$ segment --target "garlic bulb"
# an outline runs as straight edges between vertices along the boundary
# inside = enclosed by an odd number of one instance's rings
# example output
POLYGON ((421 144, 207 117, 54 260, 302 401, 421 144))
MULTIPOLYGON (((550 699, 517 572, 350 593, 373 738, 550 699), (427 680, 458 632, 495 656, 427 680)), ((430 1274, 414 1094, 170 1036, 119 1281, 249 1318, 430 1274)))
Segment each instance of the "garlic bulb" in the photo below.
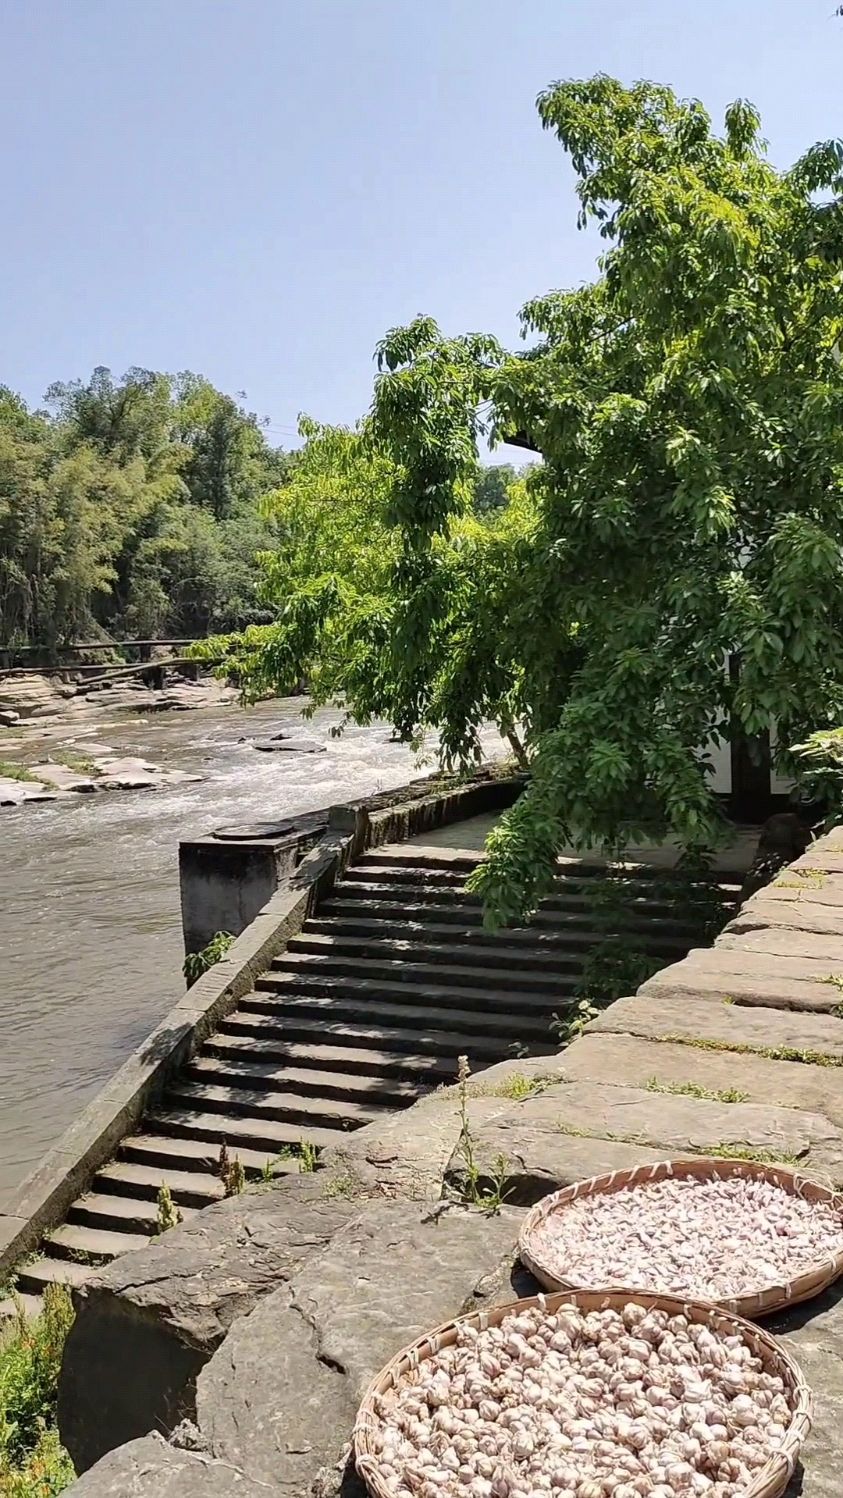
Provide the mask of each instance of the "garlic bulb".
POLYGON ((629 1303, 619 1311, 581 1313, 571 1306, 549 1315, 540 1305, 507 1317, 498 1326, 481 1331, 458 1325, 456 1344, 427 1359, 378 1400, 375 1453, 391 1498, 582 1498, 737 1498, 784 1439, 791 1415, 788 1389, 780 1377, 766 1369, 739 1335, 720 1336, 711 1329, 629 1303))
MULTIPOLYGON (((829 1203, 808 1201, 767 1179, 735 1175, 724 1179, 672 1178, 638 1184, 615 1192, 581 1196, 553 1210, 536 1226, 531 1250, 551 1277, 587 1286, 623 1285, 714 1300, 727 1300, 787 1282, 824 1259, 843 1250, 843 1221, 829 1203)), ((687 1330, 684 1316, 671 1319, 671 1331, 687 1330)))

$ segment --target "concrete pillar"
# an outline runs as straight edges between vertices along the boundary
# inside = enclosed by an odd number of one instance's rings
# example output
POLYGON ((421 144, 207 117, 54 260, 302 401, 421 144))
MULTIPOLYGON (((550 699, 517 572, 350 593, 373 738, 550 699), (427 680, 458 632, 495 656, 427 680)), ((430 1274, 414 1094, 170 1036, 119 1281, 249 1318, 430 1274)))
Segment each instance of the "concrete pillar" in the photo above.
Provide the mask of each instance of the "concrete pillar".
POLYGON ((270 836, 209 836, 180 843, 179 854, 181 909, 185 954, 200 951, 218 931, 226 931, 236 937, 251 923, 270 898, 295 870, 304 855, 323 833, 327 823, 327 812, 264 825, 270 836))

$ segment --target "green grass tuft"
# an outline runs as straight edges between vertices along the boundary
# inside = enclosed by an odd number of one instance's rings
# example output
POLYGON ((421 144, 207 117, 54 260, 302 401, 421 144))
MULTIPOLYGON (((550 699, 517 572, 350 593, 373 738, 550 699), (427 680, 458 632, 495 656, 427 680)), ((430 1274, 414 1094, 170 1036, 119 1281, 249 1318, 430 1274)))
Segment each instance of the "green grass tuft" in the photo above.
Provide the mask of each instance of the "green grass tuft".
POLYGON ((684 1095, 706 1100, 727 1103, 739 1103, 747 1100, 748 1094, 735 1088, 720 1090, 711 1090, 691 1081, 685 1082, 662 1082, 654 1075, 647 1082, 647 1091, 677 1095, 684 1095))
POLYGON ((16 762, 10 761, 0 761, 0 777, 11 779, 23 782, 35 782, 37 779, 27 767, 16 762))
POLYGON ((736 1043, 691 1037, 672 1033, 652 1038, 658 1043, 671 1043, 685 1045, 696 1049, 758 1056, 767 1059, 779 1061, 789 1061, 832 1068, 843 1068, 843 1058, 812 1050, 787 1047, 757 1047, 742 1043, 736 1043))

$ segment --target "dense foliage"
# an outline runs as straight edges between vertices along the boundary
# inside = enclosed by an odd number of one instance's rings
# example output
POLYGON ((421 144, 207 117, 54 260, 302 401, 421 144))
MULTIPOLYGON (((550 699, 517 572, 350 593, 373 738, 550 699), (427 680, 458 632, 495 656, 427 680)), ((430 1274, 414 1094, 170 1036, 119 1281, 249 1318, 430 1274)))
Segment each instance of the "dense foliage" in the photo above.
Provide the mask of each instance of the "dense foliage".
MULTIPOLYGON (((447 604, 448 614, 436 639, 428 636, 425 617, 418 615, 417 650, 407 649, 415 625, 394 582, 403 562, 400 534, 392 515, 396 465, 379 449, 368 421, 356 431, 304 423, 306 440, 288 482, 268 504, 280 540, 262 559, 261 600, 275 608, 276 620, 227 639, 228 659, 250 696, 292 691, 305 675, 312 703, 344 702, 356 722, 389 719, 408 741, 419 741, 431 726, 441 732, 446 763, 473 756, 478 750, 477 730, 484 719, 498 720, 506 733, 513 730, 507 662, 517 648, 523 621, 518 615, 519 599, 511 581, 518 545, 529 529, 531 509, 523 481, 510 482, 504 503, 474 503, 476 472, 471 473, 464 487, 464 511, 446 535, 435 538, 429 587, 447 604), (478 674, 483 676, 481 713, 476 710, 478 674), (408 696, 420 709, 407 710, 408 696)), ((216 654, 221 641, 211 640, 208 651, 216 654)))
POLYGON ((0 386, 0 644, 37 644, 48 651, 57 644, 109 634, 139 636, 206 634, 209 628, 234 628, 261 617, 255 596, 254 561, 256 552, 273 541, 272 526, 260 514, 261 498, 284 481, 291 460, 268 446, 258 419, 200 377, 188 373, 174 377, 134 368, 119 382, 100 367, 87 383, 56 384, 47 393, 47 410, 30 412, 19 398, 0 386))
POLYGON ((775 716, 781 746, 840 721, 843 704, 843 375, 841 371, 843 232, 840 204, 843 145, 815 145, 790 171, 778 171, 767 161, 755 111, 743 101, 730 106, 719 134, 701 105, 648 82, 629 87, 600 77, 554 85, 538 100, 542 123, 559 137, 576 173, 580 225, 596 224, 606 244, 594 283, 537 298, 522 311, 526 351, 510 355, 484 334, 448 340, 428 317, 386 335, 371 415, 356 434, 341 437, 355 461, 319 474, 316 451, 305 460, 297 500, 317 556, 301 540, 268 565, 265 597, 280 605, 280 617, 246 666, 261 690, 309 668, 324 694, 342 694, 355 718, 386 715, 408 739, 436 728, 449 760, 470 759, 484 718, 523 735, 532 773, 529 789, 496 832, 477 883, 497 919, 527 910, 547 887, 562 842, 618 844, 645 831, 672 832, 692 851, 715 842, 719 828, 704 751, 712 736, 763 733, 775 716), (477 449, 484 430, 532 448, 541 459, 516 486, 518 502, 477 515, 477 449), (336 555, 316 540, 338 530, 343 538, 336 555))

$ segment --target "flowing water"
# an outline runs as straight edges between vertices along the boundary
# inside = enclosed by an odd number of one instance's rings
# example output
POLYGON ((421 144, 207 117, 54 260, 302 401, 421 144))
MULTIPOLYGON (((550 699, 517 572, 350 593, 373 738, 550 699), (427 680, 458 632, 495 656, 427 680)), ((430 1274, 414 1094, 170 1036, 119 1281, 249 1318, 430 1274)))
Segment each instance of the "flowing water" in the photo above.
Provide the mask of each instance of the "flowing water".
POLYGON ((124 753, 146 756, 162 766, 202 773, 204 780, 154 791, 110 792, 0 811, 0 1199, 25 1174, 183 992, 177 855, 179 839, 202 835, 223 824, 289 815, 398 785, 425 771, 407 747, 391 742, 388 728, 349 729, 338 739, 329 734, 339 715, 324 711, 302 726, 299 701, 265 703, 247 711, 226 707, 97 724, 91 735, 124 753), (327 744, 323 754, 259 753, 242 736, 263 736, 285 725, 327 744))

